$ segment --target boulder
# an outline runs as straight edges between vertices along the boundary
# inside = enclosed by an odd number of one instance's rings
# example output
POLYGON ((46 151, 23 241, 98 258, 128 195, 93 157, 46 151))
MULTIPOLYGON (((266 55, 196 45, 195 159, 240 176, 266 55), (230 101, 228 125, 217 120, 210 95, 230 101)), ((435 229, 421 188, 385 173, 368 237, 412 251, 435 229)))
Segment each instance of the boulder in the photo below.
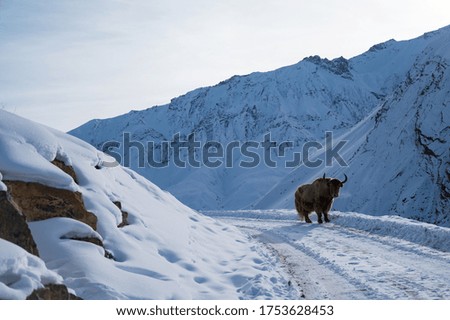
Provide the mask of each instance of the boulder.
POLYGON ((7 185, 9 193, 21 210, 27 221, 37 221, 57 217, 68 217, 85 223, 96 230, 97 218, 95 215, 85 209, 81 193, 63 189, 59 189, 32 182, 12 181, 2 181, 7 185))
POLYGON ((69 293, 69 292, 66 286, 62 284, 48 284, 43 288, 37 289, 32 292, 27 298, 27 300, 82 300, 82 299, 73 294, 69 293))
POLYGON ((22 213, 19 207, 11 198, 11 197, 7 191, 0 191, 0 237, 19 246, 28 252, 39 257, 39 253, 37 247, 27 223, 25 217, 22 213))

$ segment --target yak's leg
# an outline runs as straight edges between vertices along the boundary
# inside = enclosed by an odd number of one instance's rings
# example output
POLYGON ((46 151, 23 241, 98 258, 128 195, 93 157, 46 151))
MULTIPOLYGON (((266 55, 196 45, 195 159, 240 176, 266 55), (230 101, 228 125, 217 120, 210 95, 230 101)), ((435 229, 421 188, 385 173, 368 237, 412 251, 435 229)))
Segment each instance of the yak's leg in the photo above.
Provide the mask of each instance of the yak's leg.
POLYGON ((323 223, 322 218, 322 213, 321 212, 317 212, 318 219, 318 223, 320 224, 323 223))
POLYGON ((303 213, 304 217, 305 217, 305 221, 308 223, 312 223, 312 222, 309 217, 309 213, 303 213))
POLYGON ((324 212, 324 219, 326 223, 330 222, 328 214, 328 212, 324 212))

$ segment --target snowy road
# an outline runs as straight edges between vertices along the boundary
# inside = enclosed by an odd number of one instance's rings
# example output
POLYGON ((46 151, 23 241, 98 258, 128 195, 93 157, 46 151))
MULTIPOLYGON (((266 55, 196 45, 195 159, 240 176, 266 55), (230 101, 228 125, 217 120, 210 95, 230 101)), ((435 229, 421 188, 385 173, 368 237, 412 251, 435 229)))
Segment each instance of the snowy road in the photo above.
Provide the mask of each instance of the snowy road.
POLYGON ((312 299, 450 299, 450 255, 449 251, 450 229, 438 227, 395 217, 369 217, 359 214, 332 213, 332 223, 319 225, 313 220, 313 225, 298 221, 294 212, 289 210, 272 210, 270 211, 243 211, 207 212, 204 213, 234 225, 259 242, 277 259, 281 266, 291 277, 291 285, 297 285, 301 293, 299 298, 312 299))

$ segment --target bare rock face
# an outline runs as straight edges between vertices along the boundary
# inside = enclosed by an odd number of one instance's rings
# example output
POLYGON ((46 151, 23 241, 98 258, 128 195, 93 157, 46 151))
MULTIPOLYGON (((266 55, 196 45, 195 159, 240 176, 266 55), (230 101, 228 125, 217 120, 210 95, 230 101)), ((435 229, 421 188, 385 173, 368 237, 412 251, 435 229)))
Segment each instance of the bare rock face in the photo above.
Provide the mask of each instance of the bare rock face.
POLYGON ((0 195, 0 237, 19 246, 28 252, 39 257, 39 253, 37 247, 30 230, 26 222, 26 220, 20 209, 7 192, 1 190, 0 195))
POLYGON ((68 217, 85 223, 96 230, 97 218, 95 215, 85 209, 80 193, 62 189, 55 188, 32 182, 12 181, 3 181, 7 186, 10 194, 14 201, 20 208, 27 221, 37 221, 57 217, 68 217))
POLYGON ((118 226, 118 228, 121 228, 125 226, 129 225, 128 218, 128 212, 122 210, 122 206, 120 201, 114 201, 113 203, 121 210, 122 214, 122 221, 118 226))
POLYGON ((68 292, 67 286, 60 284, 48 284, 43 288, 34 290, 27 298, 27 300, 82 300, 82 299, 68 292))
POLYGON ((80 241, 91 243, 98 246, 103 247, 104 247, 103 244, 102 240, 99 239, 94 237, 67 237, 63 236, 59 239, 67 239, 71 240, 80 241))
POLYGON ((56 166, 67 174, 72 177, 76 184, 78 182, 75 171, 74 170, 72 166, 67 165, 62 161, 56 159, 50 162, 56 166))

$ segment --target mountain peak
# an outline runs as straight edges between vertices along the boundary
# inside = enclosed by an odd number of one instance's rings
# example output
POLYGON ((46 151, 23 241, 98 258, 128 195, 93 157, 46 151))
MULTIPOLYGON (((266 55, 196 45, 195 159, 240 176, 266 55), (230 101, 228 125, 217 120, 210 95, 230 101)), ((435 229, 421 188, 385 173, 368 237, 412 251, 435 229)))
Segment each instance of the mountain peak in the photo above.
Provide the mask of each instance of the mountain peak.
POLYGON ((374 52, 379 51, 385 49, 390 46, 398 42, 394 39, 390 39, 390 40, 374 45, 371 47, 370 47, 368 51, 370 52, 374 52))
POLYGON ((332 60, 326 58, 322 58, 317 55, 307 57, 302 60, 303 61, 309 62, 329 71, 334 74, 341 76, 345 78, 351 78, 350 68, 348 60, 341 56, 332 60))
POLYGON ((431 38, 435 36, 441 35, 444 33, 450 33, 450 25, 443 27, 436 30, 424 33, 422 36, 425 39, 431 38))

